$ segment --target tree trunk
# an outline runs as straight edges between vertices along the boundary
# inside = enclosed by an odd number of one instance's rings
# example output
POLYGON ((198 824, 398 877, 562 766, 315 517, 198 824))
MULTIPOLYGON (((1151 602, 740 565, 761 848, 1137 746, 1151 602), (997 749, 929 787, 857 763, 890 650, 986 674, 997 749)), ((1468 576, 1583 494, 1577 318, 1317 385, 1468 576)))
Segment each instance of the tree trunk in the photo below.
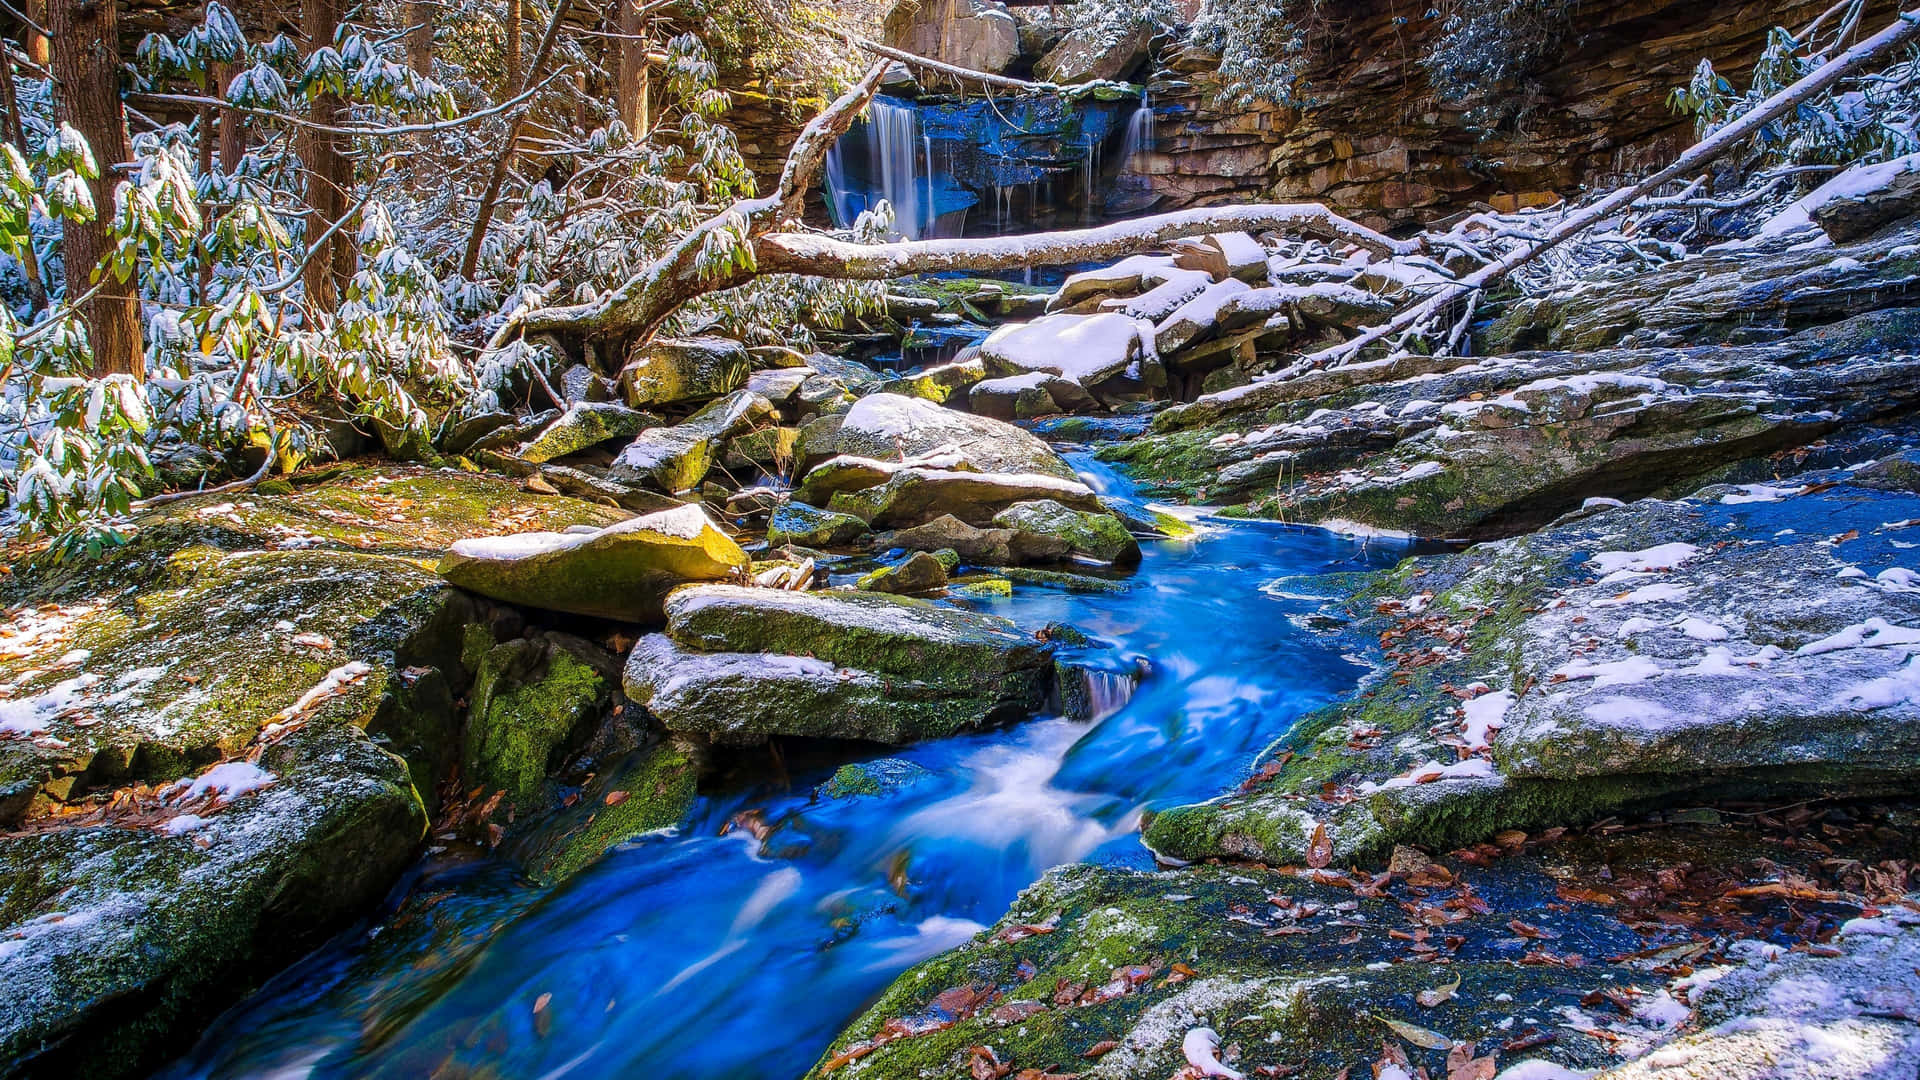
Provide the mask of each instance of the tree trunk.
POLYGON ((638 0, 618 0, 618 16, 615 26, 619 35, 616 92, 619 119, 635 138, 643 137, 646 112, 645 97, 647 90, 647 43, 645 39, 645 19, 640 15, 638 0))
MULTIPOLYGON (((29 60, 43 68, 50 68, 50 46, 47 37, 31 30, 25 31, 26 51, 29 60)), ((47 0, 25 0, 23 6, 27 14, 40 26, 50 28, 47 0)))
MULTIPOLYGON (((311 252, 301 274, 308 302, 314 311, 330 313, 337 307, 345 286, 355 271, 355 249, 345 228, 320 239, 346 213, 352 166, 343 151, 345 136, 304 126, 299 133, 299 152, 306 175, 307 243, 321 248, 311 252)), ((302 19, 310 50, 332 45, 340 20, 340 0, 302 0, 302 19)), ((308 118, 316 124, 337 125, 342 102, 335 94, 319 94, 311 100, 308 118)))
POLYGON ((434 32, 435 0, 415 0, 406 5, 408 28, 406 35, 406 51, 409 67, 422 78, 431 78, 434 47, 434 32))
MULTIPOLYGON (((0 75, 0 107, 4 107, 5 136, 26 160, 31 158, 20 113, 12 59, 7 57, 0 75)), ((22 246, 21 255, 30 309, 35 313, 45 310, 48 304, 42 272, 30 232, 22 246)))
MULTIPOLYGON (((475 274, 483 241, 502 187, 515 155, 517 142, 531 109, 530 101, 521 104, 510 121, 503 146, 496 158, 476 211, 476 215, 460 267, 461 276, 471 280, 475 274)), ((558 0, 532 63, 521 77, 515 96, 525 93, 540 81, 544 69, 555 48, 561 27, 571 0, 558 0)))
POLYGON ((523 15, 523 0, 506 0, 503 22, 504 40, 503 68, 506 74, 505 85, 511 87, 519 74, 521 58, 521 38, 523 15))
POLYGON ((91 276, 99 272, 98 291, 80 307, 88 329, 95 375, 126 373, 145 379, 140 306, 135 286, 117 279, 102 263, 113 249, 109 226, 114 207, 115 169, 131 157, 120 92, 116 0, 53 0, 48 6, 47 28, 52 36, 51 70, 57 82, 56 116, 87 138, 99 167, 99 176, 89 184, 98 213, 93 221, 64 223, 62 248, 68 300, 76 300, 95 286, 91 276))
MULTIPOLYGON (((218 114, 218 168, 229 175, 236 172, 247 147, 244 114, 226 110, 215 110, 218 114)), ((214 96, 224 98, 226 90, 240 70, 235 63, 218 62, 213 65, 214 96)))

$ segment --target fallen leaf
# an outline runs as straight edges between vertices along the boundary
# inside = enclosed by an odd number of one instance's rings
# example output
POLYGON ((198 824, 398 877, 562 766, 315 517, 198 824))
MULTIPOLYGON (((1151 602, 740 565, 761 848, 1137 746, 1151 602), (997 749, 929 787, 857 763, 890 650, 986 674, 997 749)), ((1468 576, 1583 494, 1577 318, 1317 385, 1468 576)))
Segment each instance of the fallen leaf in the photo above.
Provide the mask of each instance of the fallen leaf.
POLYGON ((1327 867, 1332 859, 1332 840, 1324 822, 1317 824, 1306 852, 1305 861, 1310 868, 1319 869, 1327 867))
POLYGON ((1375 1018, 1402 1039, 1414 1045, 1425 1049, 1436 1050, 1448 1049, 1452 1044, 1452 1040, 1436 1031, 1403 1021, 1381 1015, 1375 1013, 1375 1018))
POLYGON ((617 806, 622 804, 630 797, 630 793, 625 790, 615 790, 607 793, 604 798, 604 804, 608 806, 617 806))
POLYGON ((1453 1046, 1448 1055, 1446 1063, 1446 1080, 1493 1080, 1496 1073, 1496 1058, 1493 1054, 1483 1057, 1476 1057, 1474 1044, 1463 1042, 1453 1046))
POLYGON ((1419 1005, 1426 1008, 1433 1008, 1453 998, 1461 983, 1461 978, 1457 975, 1452 982, 1442 986, 1421 991, 1416 996, 1416 1000, 1419 1005))
POLYGON ((1081 1055, 1085 1059, 1092 1060, 1100 1058, 1118 1048, 1120 1044, 1114 1040, 1105 1040, 1095 1044, 1081 1055))

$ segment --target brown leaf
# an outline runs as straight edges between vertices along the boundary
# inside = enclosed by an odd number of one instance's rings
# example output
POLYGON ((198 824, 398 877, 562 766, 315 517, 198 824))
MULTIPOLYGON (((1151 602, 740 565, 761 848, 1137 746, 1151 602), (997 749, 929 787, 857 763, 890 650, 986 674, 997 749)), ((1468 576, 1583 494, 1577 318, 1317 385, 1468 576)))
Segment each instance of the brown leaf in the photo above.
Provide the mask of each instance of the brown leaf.
POLYGON ((1457 975, 1452 982, 1438 987, 1420 991, 1416 996, 1416 1000, 1419 1005, 1426 1008, 1433 1008, 1453 998, 1461 983, 1461 978, 1457 975))
POLYGON ((1446 1063, 1446 1080, 1493 1080, 1496 1073, 1496 1057, 1491 1054, 1485 1057, 1475 1057, 1474 1044, 1463 1042, 1453 1046, 1448 1055, 1446 1063))
POLYGON ((1451 1040, 1437 1032, 1421 1026, 1381 1015, 1375 1013, 1375 1018, 1401 1038, 1414 1045, 1426 1049, 1434 1050, 1447 1049, 1452 1045, 1451 1040))
POLYGON ((1095 1044, 1081 1055, 1084 1059, 1093 1060, 1100 1058, 1118 1048, 1120 1044, 1114 1040, 1105 1040, 1095 1044))
POLYGON ((1306 853, 1305 860, 1309 868, 1318 869, 1327 867, 1332 859, 1332 840, 1324 822, 1317 823, 1306 853))
POLYGON ((615 790, 607 793, 603 801, 606 806, 617 806, 622 804, 630 797, 630 793, 625 790, 615 790))

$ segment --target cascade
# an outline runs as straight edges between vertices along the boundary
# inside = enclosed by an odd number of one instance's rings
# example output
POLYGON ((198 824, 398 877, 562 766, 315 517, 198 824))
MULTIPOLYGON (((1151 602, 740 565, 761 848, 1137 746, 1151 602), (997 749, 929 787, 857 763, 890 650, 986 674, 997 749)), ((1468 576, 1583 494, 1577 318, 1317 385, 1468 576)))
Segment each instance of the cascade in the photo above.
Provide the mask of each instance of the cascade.
POLYGON ((870 175, 878 178, 881 193, 894 210, 896 230, 910 239, 919 239, 927 219, 922 208, 922 194, 918 173, 920 145, 918 113, 912 106, 876 96, 869 111, 869 149, 873 164, 870 175))
POLYGON ((1155 138, 1154 117, 1150 97, 1143 90, 1140 105, 1131 115, 1123 137, 1121 171, 1140 174, 1145 172, 1146 163, 1142 158, 1153 151, 1155 138))

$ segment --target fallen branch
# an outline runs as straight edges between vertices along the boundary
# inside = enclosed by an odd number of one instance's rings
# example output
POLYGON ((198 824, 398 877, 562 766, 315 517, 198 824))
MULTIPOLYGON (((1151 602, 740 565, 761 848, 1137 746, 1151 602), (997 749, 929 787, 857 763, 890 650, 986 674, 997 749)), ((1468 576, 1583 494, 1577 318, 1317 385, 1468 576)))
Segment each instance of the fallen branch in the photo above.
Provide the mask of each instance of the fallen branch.
POLYGON ((880 44, 848 33, 845 40, 859 49, 912 66, 920 67, 964 81, 975 81, 986 85, 1025 92, 1042 93, 1058 92, 1057 84, 1032 82, 961 67, 880 44))
POLYGON ((1663 169, 1637 183, 1618 190, 1587 207, 1569 213, 1539 239, 1518 248, 1452 284, 1386 322, 1349 341, 1309 355, 1271 377, 1280 378, 1346 362, 1377 342, 1430 323, 1461 295, 1478 292, 1565 241, 1607 219, 1663 185, 1681 177, 1694 174, 1745 143, 1766 125, 1861 67, 1885 57, 1920 34, 1920 8, 1902 13, 1892 24, 1764 101, 1756 108, 1691 147, 1663 169))

